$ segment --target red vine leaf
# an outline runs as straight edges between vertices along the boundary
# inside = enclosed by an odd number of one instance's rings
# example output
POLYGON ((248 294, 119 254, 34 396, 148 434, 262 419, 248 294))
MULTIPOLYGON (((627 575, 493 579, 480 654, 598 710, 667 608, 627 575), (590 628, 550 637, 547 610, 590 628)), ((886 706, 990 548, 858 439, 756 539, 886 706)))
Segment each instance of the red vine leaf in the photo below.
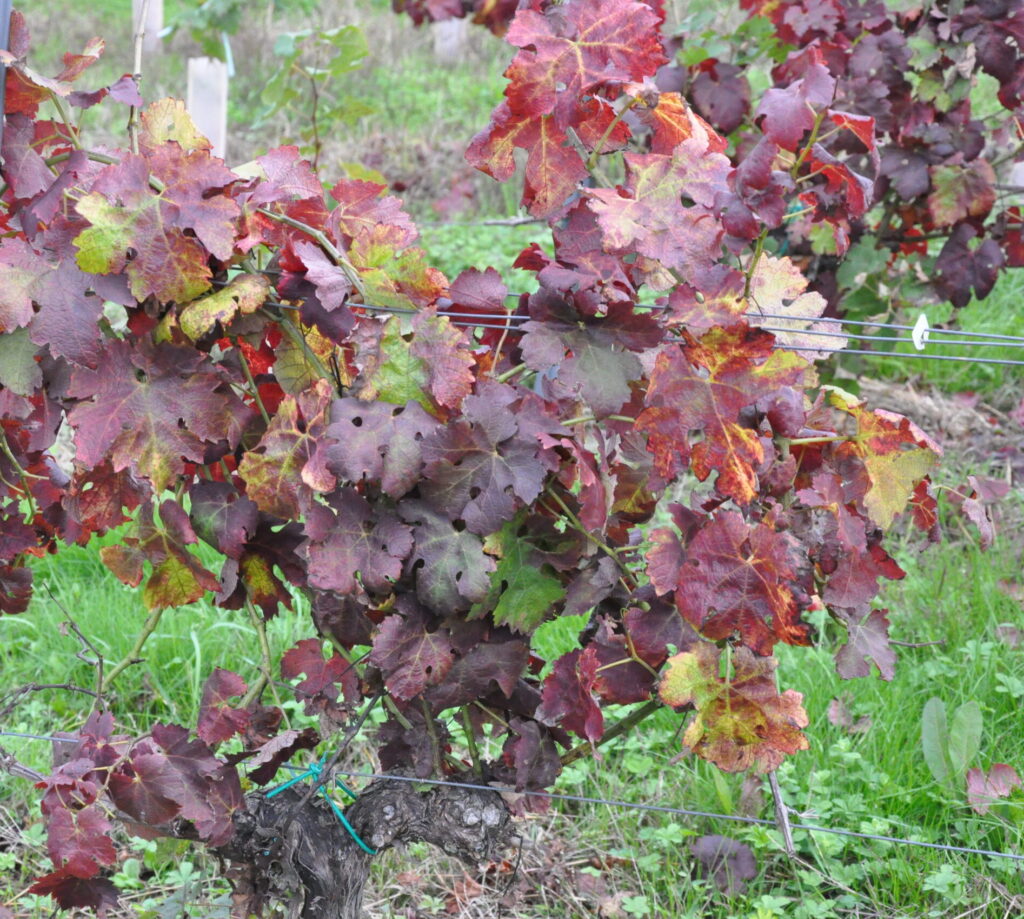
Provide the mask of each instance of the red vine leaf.
POLYGON ((92 468, 109 457, 115 472, 130 467, 135 473, 148 477, 158 493, 183 472, 185 459, 202 463, 207 444, 225 440, 235 446, 251 414, 236 397, 221 390, 222 380, 202 354, 165 344, 154 347, 144 342, 134 349, 128 341, 110 340, 95 371, 78 367, 72 374, 68 393, 81 400, 67 415, 76 432, 77 460, 92 468))
POLYGON ((430 687, 443 683, 456 658, 449 630, 434 622, 424 609, 409 598, 399 602, 399 611, 386 618, 374 638, 369 660, 383 672, 385 684, 392 695, 400 701, 408 701, 430 687))
POLYGON ((998 799, 1009 797, 1015 788, 1020 788, 1023 784, 1015 769, 1007 764, 995 763, 987 773, 976 767, 969 769, 966 776, 968 803, 975 812, 984 816, 998 799))
POLYGON ((305 531, 308 538, 305 549, 309 559, 309 581, 312 586, 324 590, 334 590, 344 594, 353 592, 360 583, 367 591, 387 594, 402 572, 404 561, 414 546, 411 531, 393 512, 375 507, 354 489, 345 488, 333 493, 327 500, 328 507, 318 503, 311 506, 306 516, 305 531))
POLYGON ((257 446, 245 454, 238 466, 238 471, 246 486, 246 494, 262 511, 284 519, 300 517, 304 509, 310 506, 314 491, 327 492, 335 483, 310 464, 323 431, 331 395, 330 385, 324 380, 320 380, 297 399, 289 395, 282 401, 267 430, 257 446))
POLYGON ((624 82, 652 76, 665 59, 657 31, 658 17, 649 6, 636 0, 576 0, 545 15, 530 9, 519 10, 506 36, 507 42, 522 48, 506 72, 510 84, 506 90, 509 108, 518 115, 536 118, 553 112, 561 128, 567 125, 579 98, 610 81, 624 82))
POLYGON ((93 805, 80 809, 58 808, 50 815, 48 823, 48 851, 55 867, 79 878, 89 878, 96 874, 100 867, 114 865, 118 857, 110 835, 112 825, 99 806, 93 805))
POLYGON ((983 218, 991 211, 996 199, 996 173, 985 159, 979 158, 967 165, 946 164, 930 167, 932 191, 928 198, 928 206, 932 219, 937 226, 949 226, 968 218, 983 218))
POLYGON ((105 916, 108 911, 117 907, 119 894, 117 887, 109 879, 92 877, 85 879, 76 877, 63 869, 39 877, 27 892, 38 895, 50 895, 62 910, 78 908, 91 909, 100 917, 105 916))
POLYGON ((893 679, 895 672, 896 655, 889 643, 889 622, 886 615, 887 610, 875 609, 862 618, 851 615, 843 615, 848 631, 847 643, 836 654, 836 670, 845 679, 864 677, 870 675, 872 663, 876 666, 882 679, 888 681, 893 679))
POLYGON ((798 559, 793 541, 787 534, 776 532, 764 523, 747 524, 738 512, 726 511, 718 514, 697 533, 686 548, 686 561, 678 570, 675 598, 681 613, 703 635, 713 640, 722 640, 733 636, 760 655, 769 655, 776 641, 797 645, 810 644, 810 628, 801 621, 791 585, 795 582, 798 559))
POLYGON ((303 639, 283 655, 281 661, 281 675, 284 680, 296 679, 300 674, 305 674, 305 679, 299 682, 294 689, 297 698, 304 703, 307 715, 327 711, 337 708, 340 685, 346 700, 357 700, 360 696, 357 675, 351 664, 334 650, 326 661, 323 655, 323 642, 318 639, 303 639))
POLYGON ((250 713, 246 710, 237 708, 229 704, 229 699, 245 694, 247 687, 245 681, 235 673, 221 668, 216 668, 204 685, 199 711, 197 733, 200 738, 212 747, 228 740, 236 734, 244 732, 250 720, 250 713))
POLYGON ((816 118, 816 112, 831 103, 835 91, 836 83, 825 64, 820 49, 812 48, 808 56, 811 63, 807 66, 803 76, 784 89, 774 87, 765 91, 755 115, 764 133, 771 141, 788 150, 795 152, 799 149, 804 134, 813 128, 816 118))
POLYGON ((592 742, 598 741, 604 733, 604 722, 602 713, 593 696, 599 664, 598 658, 593 648, 588 648, 582 651, 578 649, 565 653, 555 662, 553 671, 545 680, 541 705, 536 712, 537 719, 550 725, 558 725, 592 742))
POLYGON ((705 480, 713 469, 718 469, 717 490, 744 505, 752 501, 757 489, 756 466, 763 460, 764 450, 755 431, 740 425, 740 412, 763 395, 764 389, 799 385, 808 364, 793 352, 773 351, 773 336, 739 325, 727 329, 713 328, 698 341, 685 332, 685 350, 668 347, 658 356, 647 393, 645 409, 637 420, 637 426, 649 432, 648 448, 654 454, 656 470, 665 477, 673 476, 692 455, 692 466, 698 477, 705 480), (691 450, 689 431, 704 430, 704 440, 691 450))

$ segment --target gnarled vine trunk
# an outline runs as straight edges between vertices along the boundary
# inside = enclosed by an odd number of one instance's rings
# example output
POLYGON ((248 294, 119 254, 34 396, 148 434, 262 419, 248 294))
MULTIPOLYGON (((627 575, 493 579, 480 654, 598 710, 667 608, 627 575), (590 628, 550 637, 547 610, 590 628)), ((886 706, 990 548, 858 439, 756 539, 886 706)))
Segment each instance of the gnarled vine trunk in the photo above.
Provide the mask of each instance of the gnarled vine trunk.
MULTIPOLYGON (((284 903, 288 919, 359 919, 363 894, 372 859, 347 832, 322 796, 314 795, 302 803, 309 786, 298 786, 269 799, 262 793, 247 797, 248 810, 235 818, 236 833, 228 844, 213 850, 226 864, 226 875, 235 885, 233 916, 243 917, 261 914, 269 903, 284 903)), ((511 841, 509 811, 498 793, 460 786, 434 786, 424 792, 411 782, 383 780, 371 784, 344 813, 360 838, 378 853, 396 845, 418 841, 430 842, 448 854, 474 864, 490 859, 511 841)))

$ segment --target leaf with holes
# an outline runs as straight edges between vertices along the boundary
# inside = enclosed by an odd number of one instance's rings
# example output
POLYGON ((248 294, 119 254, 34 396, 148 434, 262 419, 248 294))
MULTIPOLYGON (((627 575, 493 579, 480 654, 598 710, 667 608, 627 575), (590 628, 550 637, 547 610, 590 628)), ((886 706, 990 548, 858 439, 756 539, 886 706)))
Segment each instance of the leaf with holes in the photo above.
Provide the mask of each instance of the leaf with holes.
POLYGON ((765 456, 756 432, 740 424, 740 412, 763 395, 766 387, 776 388, 799 385, 809 364, 793 352, 773 351, 773 338, 767 333, 737 325, 727 329, 713 328, 698 340, 684 332, 685 349, 668 346, 658 355, 646 397, 646 407, 637 420, 638 427, 649 432, 648 449, 654 453, 656 470, 664 476, 674 475, 688 459, 701 480, 718 470, 717 491, 745 505, 752 500, 757 488, 755 468, 765 456), (703 430, 704 440, 691 449, 689 431, 703 430))
POLYGON ((541 492, 546 471, 539 459, 540 447, 535 438, 520 436, 515 414, 509 408, 516 396, 513 389, 496 384, 481 384, 475 394, 465 399, 462 419, 439 429, 422 442, 425 485, 420 489, 426 500, 452 517, 464 521, 469 530, 482 536, 497 531, 523 505, 533 502, 541 492))
POLYGON ((183 472, 185 459, 202 463, 207 445, 226 439, 229 444, 237 444, 252 414, 235 396, 222 390, 222 379, 202 354, 165 344, 153 346, 144 342, 134 349, 129 342, 115 340, 108 343, 96 371, 80 367, 72 373, 69 392, 80 400, 67 417, 74 430, 78 461, 92 467, 109 457, 116 472, 128 468, 150 479, 158 493, 183 472))
POLYGON ((733 636, 760 655, 768 655, 778 640, 795 645, 810 644, 810 628, 800 621, 798 607, 793 592, 799 560, 794 542, 787 534, 777 532, 763 523, 749 525, 738 512, 726 511, 718 514, 696 534, 685 550, 686 561, 678 570, 675 599, 682 614, 704 636, 717 641, 733 636))
POLYGON ((404 561, 414 546, 411 531, 394 513, 382 508, 376 508, 353 488, 343 488, 331 494, 327 500, 327 506, 318 503, 311 506, 306 517, 305 530, 308 540, 304 547, 309 560, 309 581, 313 587, 324 590, 334 590, 344 594, 355 591, 358 584, 371 593, 387 594, 402 573, 404 561))
POLYGON ((405 500, 398 506, 399 516, 413 527, 414 547, 411 557, 416 578, 416 594, 421 601, 434 611, 440 613, 468 609, 472 604, 484 600, 490 587, 490 575, 496 566, 492 558, 485 553, 482 539, 460 525, 456 525, 445 515, 423 501, 405 500))

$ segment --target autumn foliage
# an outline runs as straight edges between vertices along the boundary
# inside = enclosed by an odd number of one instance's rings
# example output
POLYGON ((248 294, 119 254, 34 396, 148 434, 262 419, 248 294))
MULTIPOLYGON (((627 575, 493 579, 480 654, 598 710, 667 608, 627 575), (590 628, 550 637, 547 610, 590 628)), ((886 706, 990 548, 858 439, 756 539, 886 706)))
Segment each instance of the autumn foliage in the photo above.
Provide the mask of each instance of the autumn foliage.
MULTIPOLYGON (((103 872, 115 863, 109 805, 151 831, 185 820, 208 845, 223 846, 246 803, 241 785, 269 786, 281 764, 347 725, 365 705, 390 697, 377 748, 380 767, 436 777, 479 769, 488 780, 521 790, 548 787, 574 745, 599 743, 608 728, 602 707, 657 699, 689 714, 683 743, 722 768, 769 770, 808 745, 800 694, 776 688, 774 645, 812 642, 806 612, 824 607, 847 634, 835 662, 842 676, 893 675, 888 612, 873 605, 880 581, 904 575, 882 543, 901 514, 934 536, 938 513, 928 477, 940 451, 909 419, 871 408, 820 377, 814 362, 845 346, 837 324, 821 317, 839 302, 842 257, 868 239, 890 267, 938 229, 949 234, 935 261, 938 290, 956 303, 989 290, 998 267, 1020 262, 1019 218, 995 209, 995 170, 968 97, 920 96, 922 84, 964 64, 956 42, 978 40, 977 64, 1003 81, 1002 104, 1020 111, 1022 12, 887 13, 882 4, 780 3, 765 9, 777 39, 774 84, 757 101, 737 68, 709 58, 682 68, 662 34, 663 10, 656 0, 481 4, 479 14, 515 48, 504 99, 466 153, 473 166, 505 182, 524 160, 522 206, 551 224, 553 247, 525 249, 515 264, 537 274, 537 292, 514 296, 493 268, 448 279, 425 261, 413 222, 383 185, 349 178, 325 189, 295 148, 278 148, 236 169, 215 158, 178 101, 145 105, 128 150, 92 150, 63 112, 96 104, 142 105, 130 78, 91 93, 75 87, 101 46, 67 57, 64 73, 45 79, 25 64, 29 38, 15 13, 4 131, 0 314, 0 612, 25 613, 33 587, 26 559, 131 522, 125 538, 102 551, 104 562, 155 611, 209 597, 226 611, 246 609, 262 621, 287 612, 297 590, 312 599, 311 634, 274 663, 321 729, 282 730, 281 711, 258 700, 266 675, 211 674, 197 725, 158 725, 142 740, 118 735, 110 713, 92 715, 71 755, 42 785, 54 870, 34 886, 64 906, 109 907, 117 893, 103 872), (530 638, 543 621, 593 611, 577 647, 545 668, 530 638), (894 94, 912 36, 935 38, 916 86, 894 94), (74 430, 74 468, 59 469, 50 452, 63 419, 74 430), (193 549, 201 541, 219 551, 221 567, 211 571, 193 549), (471 764, 486 738, 500 755, 471 764)), ((403 3, 414 15, 458 5, 403 3)))

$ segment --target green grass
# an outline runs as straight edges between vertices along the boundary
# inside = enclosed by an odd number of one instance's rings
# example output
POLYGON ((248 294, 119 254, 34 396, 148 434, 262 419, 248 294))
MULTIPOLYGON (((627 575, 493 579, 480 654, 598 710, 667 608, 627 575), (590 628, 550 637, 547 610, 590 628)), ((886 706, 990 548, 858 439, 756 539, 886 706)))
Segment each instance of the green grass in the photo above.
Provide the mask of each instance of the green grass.
MULTIPOLYGON (((1024 360, 1024 349, 1010 345, 944 345, 942 339, 971 340, 969 336, 933 334, 923 353, 927 355, 967 357, 968 361, 948 361, 914 357, 872 357, 851 355, 842 359, 844 367, 871 377, 898 380, 911 380, 940 388, 948 393, 971 392, 1009 404, 1020 399, 1024 367, 977 363, 976 358, 1024 360)), ((926 311, 932 325, 952 319, 955 327, 964 331, 1024 337, 1024 311, 1020 307, 1024 297, 1024 271, 1008 270, 1001 274, 991 294, 983 300, 972 300, 965 308, 954 312, 949 306, 926 311)), ((873 347, 878 351, 893 351, 902 355, 920 354, 910 342, 897 344, 886 342, 873 347)), ((913 326, 920 311, 911 311, 891 321, 913 326)), ((880 334, 906 336, 910 333, 883 330, 880 334)), ((862 347, 864 343, 851 343, 851 347, 862 347)))
MULTIPOLYGON (((0 667, 4 675, 4 689, 44 680, 95 688, 96 668, 76 657, 80 641, 63 625, 70 617, 102 656, 107 671, 133 651, 134 643, 148 617, 139 592, 120 583, 99 560, 98 547, 118 540, 117 530, 87 548, 72 546, 35 563, 36 591, 31 608, 25 615, 0 617, 0 667)), ((254 675, 257 668, 255 631, 243 612, 222 610, 206 601, 163 612, 153 634, 148 637, 139 663, 129 666, 115 681, 109 703, 129 729, 144 732, 157 720, 195 723, 203 681, 216 666, 254 675)), ((0 730, 39 731, 38 718, 50 724, 46 731, 74 727, 88 711, 92 702, 87 696, 58 692, 33 694, 0 730)), ((280 653, 302 636, 309 610, 301 599, 296 600, 296 613, 280 615, 267 625, 272 648, 280 653)), ((3 743, 28 765, 44 766, 48 750, 37 742, 10 740, 3 743)), ((218 570, 210 552, 205 560, 218 570)))
MULTIPOLYGON (((951 711, 962 702, 976 699, 984 714, 983 742, 975 765, 987 768, 996 761, 1024 767, 1024 734, 1018 728, 1024 681, 1022 654, 999 641, 996 628, 1003 623, 1023 624, 1020 603, 1001 589, 1001 582, 1019 577, 1019 547, 1004 538, 987 555, 965 540, 926 548, 906 536, 894 550, 908 577, 887 587, 881 601, 890 609, 893 637, 912 643, 942 641, 939 645, 901 649, 895 680, 838 680, 832 658, 842 638, 822 620, 814 648, 779 648, 781 686, 804 693, 811 749, 790 759, 778 772, 786 800, 809 823, 971 847, 1020 852, 1022 820, 973 814, 962 791, 944 791, 930 775, 920 748, 920 716, 926 700, 937 695, 951 711), (829 701, 843 693, 854 716, 868 715, 873 723, 865 734, 850 736, 827 720, 829 701)), ((797 861, 787 859, 776 829, 591 805, 556 803, 551 816, 522 823, 530 858, 551 860, 546 851, 560 853, 545 870, 588 872, 612 891, 625 915, 764 919, 771 916, 840 917, 858 909, 863 916, 954 916, 972 907, 979 916, 1001 916, 1007 907, 998 891, 1024 895, 1019 868, 1004 861, 796 831, 797 861), (723 833, 751 845, 760 866, 745 894, 729 897, 694 877, 688 842, 704 833, 723 833)), ((135 592, 118 584, 90 549, 72 548, 37 563, 40 590, 28 615, 0 619, 0 658, 7 687, 47 678, 91 687, 95 671, 75 657, 79 642, 60 630, 66 609, 110 663, 128 653, 145 616, 135 592)), ((202 603, 165 613, 138 663, 125 671, 115 684, 115 707, 128 729, 143 730, 158 719, 194 723, 204 676, 217 665, 251 676, 256 670, 251 626, 238 615, 202 603)), ((682 752, 680 738, 687 717, 662 709, 635 731, 602 747, 598 757, 566 768, 555 790, 606 798, 730 814, 739 812, 743 777, 726 775, 682 752)), ((75 727, 89 706, 88 698, 58 692, 33 694, 1 729, 42 733, 75 727)), ((153 901, 154 878, 170 890, 183 870, 207 871, 202 853, 149 844, 131 855, 139 863, 117 881, 130 891, 136 866, 147 876, 139 903, 153 901)), ((44 864, 32 788, 4 777, 5 797, 23 827, 26 872, 44 864)), ((443 912, 445 889, 462 875, 424 851, 411 853, 426 878, 416 896, 426 915, 443 912)), ((536 649, 547 657, 573 646, 585 616, 547 623, 536 635, 536 649)), ((546 887, 524 888, 521 915, 587 915, 590 901, 580 893, 550 913, 543 909, 546 887)), ((305 608, 270 623, 271 643, 277 653, 308 632, 305 608)), ((48 744, 6 738, 1 743, 25 762, 45 770, 48 744)), ((411 862, 393 855, 375 871, 379 889, 384 891, 411 862)), ((19 871, 0 883, 0 903, 9 900, 26 876, 19 871)), ((771 816, 770 801, 760 792, 757 816, 771 816)), ((217 888, 193 883, 194 895, 216 895, 217 888)), ((284 704, 294 724, 303 719, 294 702, 284 704)), ((409 890, 393 892, 392 903, 407 902, 409 890)), ((366 768, 365 753, 356 753, 353 768, 366 768)))

